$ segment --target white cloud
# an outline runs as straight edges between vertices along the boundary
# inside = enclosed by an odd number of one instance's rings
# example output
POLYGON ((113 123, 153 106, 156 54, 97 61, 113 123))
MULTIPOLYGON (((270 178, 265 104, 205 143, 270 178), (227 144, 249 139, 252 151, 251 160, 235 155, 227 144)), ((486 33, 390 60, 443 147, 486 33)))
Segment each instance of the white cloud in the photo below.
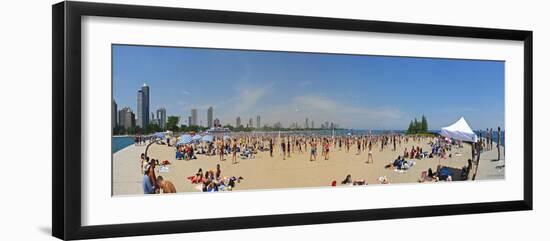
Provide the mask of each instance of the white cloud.
POLYGON ((305 95, 294 97, 288 105, 273 108, 265 114, 265 120, 273 123, 279 121, 286 125, 293 122, 297 122, 302 125, 306 118, 315 121, 316 127, 320 127, 320 124, 326 121, 330 122, 334 122, 338 124, 342 127, 351 128, 390 128, 403 125, 403 123, 408 124, 404 117, 403 113, 397 109, 389 107, 369 108, 355 105, 332 99, 327 97, 316 95, 305 95))
POLYGON ((235 113, 241 114, 245 114, 256 106, 263 96, 264 97, 273 86, 273 83, 257 88, 258 87, 241 87, 237 89, 238 95, 236 99, 235 109, 235 113))

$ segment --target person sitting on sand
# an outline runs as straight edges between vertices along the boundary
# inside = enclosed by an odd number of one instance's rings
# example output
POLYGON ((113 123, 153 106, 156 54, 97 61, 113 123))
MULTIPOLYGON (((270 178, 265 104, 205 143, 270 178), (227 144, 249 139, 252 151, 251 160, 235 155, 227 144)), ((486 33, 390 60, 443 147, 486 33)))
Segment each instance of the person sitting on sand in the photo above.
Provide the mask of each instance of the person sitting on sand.
POLYGON ((145 167, 148 163, 148 158, 146 158, 144 153, 142 153, 140 157, 141 169, 140 167, 141 173, 145 173, 146 171, 145 167))
POLYGON ((389 179, 385 176, 380 176, 378 180, 380 184, 390 184, 389 179))
POLYGON ((174 184, 171 182, 163 179, 163 177, 159 175, 157 178, 157 186, 159 186, 159 189, 162 190, 162 193, 176 193, 176 190, 174 184))
POLYGON ((158 187, 156 182, 156 178, 155 169, 157 162, 155 159, 151 159, 149 163, 148 162, 147 170, 146 172, 150 180, 150 182, 154 187, 155 191, 158 191, 158 187))
POLYGON ((428 171, 428 178, 432 179, 430 180, 436 180, 437 182, 438 178, 438 174, 435 172, 433 172, 432 168, 429 168, 428 171))
POLYGON ((352 179, 350 174, 348 174, 345 179, 341 182, 342 185, 351 184, 353 183, 352 179))
MULTIPOLYGON (((143 175, 142 181, 142 185, 144 193, 145 194, 155 194, 155 190, 154 187, 151 182, 149 176, 147 172, 146 171, 143 175)), ((146 168, 149 169, 149 164, 147 164, 146 168)))
POLYGON ((216 166, 215 177, 216 179, 220 179, 221 177, 221 169, 220 164, 217 164, 216 166))
POLYGON ((199 168, 198 172, 193 176, 190 176, 186 178, 189 179, 193 184, 198 183, 202 183, 204 181, 204 177, 203 173, 202 168, 199 168))
POLYGON ((402 165, 403 165, 404 159, 401 158, 401 156, 398 156, 395 160, 391 162, 387 165, 386 164, 385 168, 390 169, 397 169, 397 170, 401 169, 402 165))

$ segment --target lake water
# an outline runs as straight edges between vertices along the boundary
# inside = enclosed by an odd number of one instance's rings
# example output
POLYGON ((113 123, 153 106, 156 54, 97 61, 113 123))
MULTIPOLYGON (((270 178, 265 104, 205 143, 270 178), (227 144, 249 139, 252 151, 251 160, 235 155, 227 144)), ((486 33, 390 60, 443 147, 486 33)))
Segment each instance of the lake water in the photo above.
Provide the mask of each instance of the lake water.
MULTIPOLYGON (((501 131, 501 137, 500 144, 503 146, 505 146, 505 132, 503 131, 501 131)), ((481 136, 483 138, 485 138, 487 131, 474 131, 478 136, 479 137, 481 133, 481 136)), ((492 137, 492 141, 496 143, 497 143, 497 137, 498 131, 493 131, 492 137)))
POLYGON ((131 145, 134 144, 134 137, 112 137, 112 153, 114 153, 123 149, 126 147, 131 145))

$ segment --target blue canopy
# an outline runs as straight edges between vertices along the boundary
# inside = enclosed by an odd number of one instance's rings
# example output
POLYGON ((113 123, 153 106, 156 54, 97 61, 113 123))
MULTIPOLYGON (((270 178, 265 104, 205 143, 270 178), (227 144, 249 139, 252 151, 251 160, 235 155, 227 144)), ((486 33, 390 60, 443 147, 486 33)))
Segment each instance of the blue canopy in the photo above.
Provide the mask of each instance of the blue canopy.
POLYGON ((159 132, 155 133, 152 135, 156 138, 164 139, 165 137, 165 133, 159 132))
POLYGON ((211 135, 206 135, 202 137, 202 141, 207 142, 213 142, 213 136, 211 135))
POLYGON ((197 141, 201 140, 202 138, 202 136, 198 134, 194 135, 192 138, 192 140, 197 141))
POLYGON ((183 136, 182 134, 176 144, 177 146, 182 145, 188 144, 191 143, 192 139, 191 135, 185 134, 183 136))

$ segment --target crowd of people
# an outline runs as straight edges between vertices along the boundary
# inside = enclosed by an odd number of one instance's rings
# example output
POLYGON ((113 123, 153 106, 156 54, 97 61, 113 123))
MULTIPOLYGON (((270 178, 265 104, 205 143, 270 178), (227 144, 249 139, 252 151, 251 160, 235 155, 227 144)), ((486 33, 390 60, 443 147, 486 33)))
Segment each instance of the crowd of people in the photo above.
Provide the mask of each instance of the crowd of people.
POLYGON ((200 190, 204 192, 230 191, 234 189, 237 183, 241 183, 239 182, 245 178, 241 177, 242 176, 237 177, 233 176, 227 177, 222 176, 221 167, 218 163, 215 170, 209 170, 204 173, 201 167, 193 176, 186 177, 193 184, 199 184, 200 190))
POLYGON ((408 143, 409 139, 418 138, 396 134, 379 135, 337 136, 310 136, 303 134, 277 136, 276 134, 267 134, 254 136, 238 134, 232 137, 227 136, 214 138, 212 142, 194 142, 176 147, 176 159, 183 159, 187 160, 196 159, 196 155, 218 156, 220 161, 225 161, 227 156, 231 156, 232 163, 238 163, 238 159, 245 159, 252 158, 260 152, 269 152, 269 157, 274 157, 277 148, 284 160, 291 158, 295 154, 301 154, 308 153, 310 161, 316 161, 319 153, 324 160, 329 160, 332 149, 345 150, 347 153, 354 152, 357 156, 366 151, 367 155, 366 163, 374 163, 373 150, 376 145, 380 145, 380 151, 384 151, 389 146, 393 146, 393 150, 397 150, 397 146, 401 147, 402 143, 408 143))
MULTIPOLYGON (((177 193, 175 186, 172 182, 167 180, 162 176, 157 176, 155 171, 157 166, 161 165, 170 165, 168 160, 160 162, 156 159, 151 159, 143 153, 140 155, 141 171, 143 176, 142 183, 144 194, 177 193)), ((233 176, 227 177, 222 176, 221 167, 218 163, 215 170, 209 170, 203 173, 202 167, 200 168, 195 175, 186 178, 192 183, 201 185, 199 189, 205 192, 226 191, 231 191, 236 185, 236 183, 240 183, 244 178, 240 176, 238 177, 233 176)))
MULTIPOLYGON (((197 159, 199 155, 212 156, 217 156, 219 161, 225 161, 228 155, 234 165, 238 163, 240 159, 251 159, 261 152, 269 152, 269 157, 282 156, 283 160, 292 159, 293 155, 304 154, 309 156, 309 161, 317 161, 320 154, 323 160, 330 160, 332 150, 336 150, 359 155, 366 153, 366 163, 374 163, 373 154, 377 145, 379 151, 389 150, 396 151, 404 147, 404 152, 384 167, 390 169, 404 171, 411 169, 417 161, 427 158, 452 158, 453 148, 462 148, 462 142, 435 135, 405 135, 392 133, 380 135, 357 135, 319 136, 303 134, 280 134, 270 133, 266 134, 234 133, 230 136, 217 136, 210 142, 202 142, 198 141, 176 146, 176 159, 183 160, 190 160, 197 159), (409 142, 429 144, 428 147, 415 144, 407 148, 409 142)), ((215 169, 203 172, 201 168, 192 176, 186 178, 193 184, 200 184, 200 191, 209 192, 232 190, 243 178, 234 176, 228 177, 222 177, 220 163, 215 169)), ((146 158, 142 153, 143 188, 145 193, 169 193, 176 192, 175 186, 169 181, 160 176, 156 178, 154 168, 159 164, 158 160, 146 158)), ((438 164, 435 172, 431 168, 421 173, 420 182, 431 181, 451 181, 455 179, 467 180, 472 167, 472 159, 468 159, 468 165, 458 171, 438 164)), ((483 150, 491 150, 493 144, 492 140, 493 131, 488 129, 486 136, 477 145, 483 146, 483 150)), ((352 180, 351 175, 347 175, 340 185, 367 185, 364 179, 352 180)), ((147 143, 147 137, 136 137, 136 143, 147 143)), ((388 177, 383 176, 379 183, 389 183, 388 177)), ((333 180, 331 185, 335 186, 339 183, 333 180)), ((500 127, 498 133, 500 140, 500 127)), ((473 154, 477 151, 473 148, 473 154)))
POLYGON ((177 192, 174 184, 170 181, 166 180, 161 176, 156 176, 155 170, 156 166, 160 165, 164 165, 167 163, 165 162, 160 163, 158 159, 150 159, 148 156, 147 158, 143 152, 140 158, 141 167, 141 171, 143 176, 142 183, 144 194, 174 193, 177 192))

